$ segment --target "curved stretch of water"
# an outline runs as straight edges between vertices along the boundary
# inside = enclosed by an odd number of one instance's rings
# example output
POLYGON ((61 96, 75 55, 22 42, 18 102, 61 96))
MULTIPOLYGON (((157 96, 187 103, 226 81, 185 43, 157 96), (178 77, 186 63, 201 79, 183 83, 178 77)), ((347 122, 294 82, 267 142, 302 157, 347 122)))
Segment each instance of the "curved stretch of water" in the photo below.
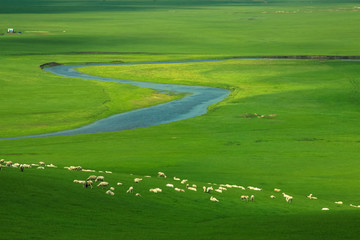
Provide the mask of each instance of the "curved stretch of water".
POLYGON ((44 134, 7 138, 2 138, 1 140, 27 138, 85 134, 92 134, 97 133, 119 131, 152 126, 181 120, 205 114, 209 105, 216 103, 227 97, 230 91, 223 89, 208 87, 155 83, 137 81, 133 81, 93 76, 79 72, 74 69, 76 68, 92 66, 117 65, 133 65, 156 64, 182 63, 201 62, 225 61, 225 59, 220 60, 200 60, 182 61, 160 62, 131 63, 109 64, 66 65, 50 67, 44 70, 58 75, 67 77, 88 79, 100 81, 124 83, 142 87, 154 89, 162 91, 172 91, 180 93, 191 93, 185 97, 169 102, 149 107, 114 115, 75 129, 67 130, 44 134))

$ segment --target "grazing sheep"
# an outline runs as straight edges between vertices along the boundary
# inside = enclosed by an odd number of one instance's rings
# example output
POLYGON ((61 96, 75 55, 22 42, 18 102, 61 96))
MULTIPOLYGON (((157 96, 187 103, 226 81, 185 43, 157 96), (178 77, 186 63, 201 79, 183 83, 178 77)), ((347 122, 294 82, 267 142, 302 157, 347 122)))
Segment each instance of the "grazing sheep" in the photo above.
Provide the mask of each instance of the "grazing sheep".
POLYGON ((317 199, 317 197, 312 196, 312 193, 308 195, 307 198, 312 199, 317 199))
POLYGON ((288 196, 287 198, 286 196, 286 202, 291 203, 292 203, 293 197, 292 196, 288 196))
POLYGON ((320 210, 327 211, 330 209, 328 208, 323 208, 320 210))
POLYGON ((193 184, 192 187, 197 188, 197 185, 195 184, 193 184))
POLYGON ((203 192, 206 192, 206 188, 207 190, 206 186, 203 186, 203 192))
POLYGON ((165 178, 168 177, 164 174, 166 173, 160 172, 158 172, 158 177, 162 177, 165 178))
POLYGON ((241 195, 241 200, 245 200, 248 201, 249 200, 249 196, 245 195, 241 195))
POLYGON ((11 165, 13 166, 12 167, 16 168, 20 167, 20 164, 19 163, 15 163, 11 165))
POLYGON ((13 162, 12 161, 8 161, 5 163, 7 167, 11 167, 13 164, 13 162))
POLYGON ((101 182, 96 186, 98 187, 102 187, 103 188, 104 187, 108 187, 109 185, 109 183, 107 182, 101 182))
POLYGON ((142 181, 142 178, 135 178, 134 181, 136 183, 140 183, 138 182, 142 181))
POLYGON ((273 195, 270 196, 271 199, 275 199, 276 197, 273 195))
POLYGON ((46 169, 42 166, 38 166, 40 167, 37 167, 37 169, 46 169))
POLYGON ((151 176, 143 176, 147 178, 151 178, 151 176))
POLYGON ((105 171, 105 173, 110 174, 112 174, 112 171, 105 171))
POLYGON ((274 191, 276 192, 280 192, 282 190, 280 189, 275 188, 274 191))
POLYGON ((162 192, 162 189, 158 188, 154 188, 156 189, 149 189, 149 191, 155 193, 162 192))
POLYGON ((112 195, 112 197, 115 193, 110 190, 109 190, 105 192, 107 193, 105 194, 112 195))
POLYGON ((118 182, 117 185, 119 186, 124 185, 120 182, 118 182))
POLYGON ((210 197, 210 201, 217 202, 219 202, 219 200, 212 196, 210 197))
POLYGON ((219 186, 221 187, 217 188, 223 191, 227 191, 227 188, 219 186))
POLYGON ((24 170, 24 167, 22 163, 20 166, 21 167, 19 167, 21 172, 25 171, 24 170))
POLYGON ((334 202, 335 204, 342 205, 344 203, 341 201, 338 201, 334 202))
POLYGON ((174 180, 179 181, 180 181, 180 178, 174 177, 173 178, 174 180))
POLYGON ((38 167, 40 165, 38 164, 31 164, 31 166, 38 167))
POLYGON ((114 191, 116 189, 114 187, 110 187, 110 190, 114 191))
POLYGON ((206 189, 206 193, 210 193, 213 189, 213 187, 211 186, 206 189))
POLYGON ((100 181, 104 181, 104 176, 97 176, 96 180, 95 181, 95 182, 100 181))
POLYGON ((2 159, 1 158, 0 163, 4 163, 5 161, 6 160, 2 159))
POLYGON ((165 187, 172 187, 173 189, 174 185, 169 183, 165 185, 167 186, 165 187))
POLYGON ((86 179, 88 180, 92 180, 96 181, 97 177, 96 175, 91 175, 86 179))
POLYGON ((67 170, 76 171, 82 171, 82 167, 80 166, 71 166, 67 168, 69 169, 67 170))
POLYGON ((136 193, 135 196, 140 197, 141 197, 141 194, 140 193, 136 193))
POLYGON ((133 193, 133 189, 134 189, 132 186, 130 187, 129 188, 126 192, 127 193, 133 193))
POLYGON ((357 206, 352 204, 350 204, 351 207, 355 207, 355 208, 359 206, 357 206))
POLYGON ((215 189, 216 192, 221 193, 222 193, 222 190, 220 189, 215 189))
POLYGON ((56 168, 58 167, 53 164, 50 164, 45 166, 52 168, 56 168))
POLYGON ((175 191, 181 192, 185 192, 185 190, 183 189, 178 188, 174 188, 175 191))
POLYGON ((22 164, 24 168, 32 168, 32 165, 28 164, 22 164))
POLYGON ((91 187, 92 190, 93 186, 93 181, 89 180, 90 181, 86 180, 88 181, 84 181, 83 186, 85 188, 91 187))
POLYGON ((250 201, 253 202, 254 202, 254 195, 251 195, 250 197, 250 201))
POLYGON ((181 182, 181 184, 185 184, 188 180, 187 179, 183 179, 181 182))
POLYGON ((40 166, 45 166, 45 163, 43 162, 39 162, 40 166))
POLYGON ((197 189, 193 187, 191 187, 187 184, 186 188, 189 190, 196 191, 197 191, 197 189))

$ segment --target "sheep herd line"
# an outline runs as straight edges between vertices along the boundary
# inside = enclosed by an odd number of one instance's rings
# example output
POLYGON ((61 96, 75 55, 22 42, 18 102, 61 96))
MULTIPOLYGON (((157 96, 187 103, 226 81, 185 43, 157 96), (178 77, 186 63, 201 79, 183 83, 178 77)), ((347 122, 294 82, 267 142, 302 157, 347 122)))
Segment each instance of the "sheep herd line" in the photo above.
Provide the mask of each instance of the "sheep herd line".
MULTIPOLYGON (((250 186, 245 187, 243 186, 232 184, 223 184, 209 183, 205 186, 199 187, 195 184, 189 184, 188 179, 182 179, 174 176, 170 182, 164 172, 157 172, 157 178, 164 179, 163 187, 167 189, 172 189, 176 192, 185 192, 189 191, 196 192, 200 192, 210 195, 209 200, 213 202, 221 202, 214 196, 221 194, 226 191, 236 189, 240 191, 239 197, 241 201, 250 202, 254 202, 256 192, 264 191, 262 188, 250 186), (249 191, 252 192, 249 194, 242 194, 249 191)), ((115 186, 111 186, 109 182, 105 180, 105 176, 92 174, 85 179, 81 180, 76 179, 72 181, 78 184, 82 184, 83 188, 88 188, 92 189, 94 184, 99 188, 107 190, 105 193, 112 196, 115 195, 115 186)), ((42 170, 49 168, 59 168, 52 164, 46 164, 42 162, 30 164, 25 164, 15 163, 1 159, 0 162, 0 172, 6 167, 18 168, 22 173, 27 168, 34 168, 42 170)), ((142 178, 137 177, 133 179, 133 184, 124 190, 127 194, 135 194, 136 197, 143 197, 140 193, 135 191, 144 179, 150 179, 152 176, 147 175, 142 178)), ((273 188, 273 193, 268 197, 271 199, 275 199, 279 197, 284 199, 286 203, 291 204, 293 201, 294 197, 281 191, 279 188, 273 188)), ((84 172, 112 174, 112 171, 99 171, 87 169, 84 169, 80 166, 63 167, 71 171, 80 171, 84 172)), ((163 192, 163 188, 161 187, 151 188, 148 191, 155 194, 163 192)), ((317 200, 318 198, 311 193, 305 197, 310 200, 317 200)), ((121 182, 117 182, 116 187, 122 189, 124 184, 121 182)), ((343 201, 335 201, 334 204, 340 206, 344 204, 343 201)), ((350 207, 356 208, 360 208, 360 205, 349 204, 350 207)), ((326 211, 331 210, 327 207, 323 207, 321 210, 326 211)))

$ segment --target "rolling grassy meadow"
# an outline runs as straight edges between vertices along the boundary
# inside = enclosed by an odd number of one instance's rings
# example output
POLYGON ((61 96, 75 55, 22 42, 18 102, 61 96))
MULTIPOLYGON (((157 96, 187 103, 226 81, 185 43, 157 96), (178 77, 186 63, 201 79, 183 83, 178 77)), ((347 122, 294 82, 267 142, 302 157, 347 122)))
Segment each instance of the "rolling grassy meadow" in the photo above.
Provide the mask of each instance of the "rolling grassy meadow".
POLYGON ((31 135, 75 128, 112 115, 173 100, 182 96, 175 93, 167 93, 127 85, 56 76, 41 69, 40 65, 50 62, 65 64, 139 62, 208 59, 230 59, 221 62, 89 67, 77 69, 88 74, 132 80, 218 87, 232 90, 228 98, 210 107, 207 114, 194 118, 156 126, 119 132, 10 140, 0 140, 0 159, 21 163, 53 163, 59 168, 25 169, 23 173, 17 168, 3 167, 0 173, 1 239, 305 239, 359 239, 360 209, 349 205, 360 206, 359 176, 360 118, 360 62, 323 59, 262 59, 267 56, 360 56, 359 29, 356 24, 360 19, 360 4, 359 0, 331 1, 314 0, 222 1, 179 0, 133 1, 104 0, 46 1, 13 0, 0 2, 0 138, 31 135), (91 174, 102 175, 115 189, 115 196, 105 195, 106 188, 85 189, 73 179, 85 180, 91 174), (262 192, 228 187, 222 192, 202 193, 202 186, 218 187, 222 184, 260 187, 262 192), (165 186, 168 182, 185 189, 175 176, 197 185, 198 191, 178 192, 165 186), (98 172, 70 171, 63 168, 72 165, 98 172), (255 202, 241 201, 239 196, 255 194, 255 202), (281 191, 293 196, 293 203, 286 203, 281 191), (155 177, 159 171, 166 172, 168 179, 155 177), (163 188, 161 193, 150 193, 149 188, 163 188), (130 185, 134 187, 134 194, 125 194, 130 185), (313 201, 305 197, 311 193, 319 199, 313 201), (135 176, 144 179, 139 183, 134 183, 135 176), (220 202, 210 202, 210 196, 216 197, 220 202), (5 33, 12 26, 17 33, 5 33), (254 117, 254 113, 267 116, 262 118, 254 117), (334 201, 343 201, 344 205, 336 205, 334 201))

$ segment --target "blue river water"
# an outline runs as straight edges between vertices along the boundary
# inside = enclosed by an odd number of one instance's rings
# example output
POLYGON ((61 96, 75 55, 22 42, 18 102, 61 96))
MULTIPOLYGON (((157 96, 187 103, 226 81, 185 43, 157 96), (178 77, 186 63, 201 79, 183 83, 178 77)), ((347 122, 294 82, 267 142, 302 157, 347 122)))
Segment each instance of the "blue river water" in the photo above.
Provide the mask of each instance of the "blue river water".
POLYGON ((218 60, 199 60, 179 61, 157 62, 102 64, 70 65, 63 65, 46 68, 43 70, 62 76, 75 78, 79 78, 100 81, 123 83, 156 90, 169 92, 169 91, 188 94, 185 97, 161 104, 149 107, 118 114, 99 120, 87 125, 78 128, 43 134, 6 138, 0 138, 0 140, 28 138, 60 136, 68 135, 89 134, 127 130, 152 126, 186 119, 206 114, 208 106, 221 101, 229 95, 230 91, 225 89, 216 88, 210 87, 155 83, 108 78, 89 75, 75 70, 77 68, 93 66, 116 65, 134 65, 157 64, 187 63, 198 62, 226 61, 228 59, 220 59, 218 60))

